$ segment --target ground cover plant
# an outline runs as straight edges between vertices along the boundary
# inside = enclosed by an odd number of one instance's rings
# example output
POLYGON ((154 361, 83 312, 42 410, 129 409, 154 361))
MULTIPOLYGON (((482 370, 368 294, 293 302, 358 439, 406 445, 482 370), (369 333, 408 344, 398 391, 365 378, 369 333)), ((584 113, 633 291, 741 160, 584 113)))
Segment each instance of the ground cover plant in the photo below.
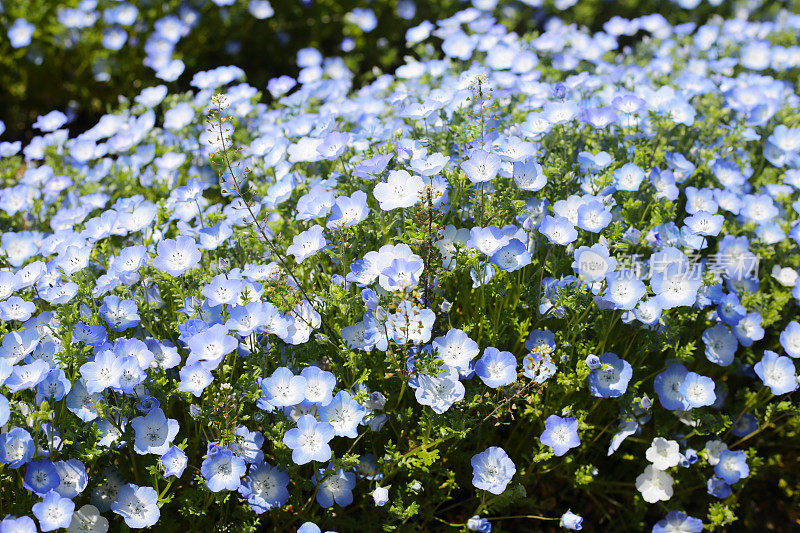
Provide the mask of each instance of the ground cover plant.
MULTIPOLYGON (((282 75, 297 76, 300 69, 294 61, 297 51, 311 46, 326 56, 341 56, 359 84, 373 80, 377 72, 394 70, 410 52, 405 45, 404 32, 425 20, 443 19, 465 6, 465 0, 440 0, 420 3, 413 0, 300 0, 296 1, 242 0, 4 0, 0 6, 0 120, 4 120, 9 138, 26 142, 35 134, 29 127, 44 110, 58 109, 67 113, 69 131, 74 135, 85 131, 122 99, 132 99, 142 88, 164 82, 171 92, 185 92, 194 73, 230 63, 245 70, 249 84, 263 88, 268 79, 282 75)), ((539 29, 551 14, 598 31, 612 16, 634 17, 659 11, 673 24, 690 21, 701 23, 713 14, 728 16, 735 12, 736 2, 684 0, 668 3, 657 0, 629 0, 610 2, 599 0, 545 2, 541 0, 479 0, 474 5, 493 14, 508 27, 524 33, 539 29)), ((778 4, 750 2, 748 9, 759 17, 774 16, 778 4)))
POLYGON ((31 143, 0 142, 0 518, 0 532, 67 531, 359 531, 688 531, 797 527, 799 425, 795 359, 800 357, 800 198, 800 16, 783 10, 766 20, 731 18, 673 25, 660 15, 611 20, 597 33, 552 18, 541 32, 518 35, 478 6, 409 29, 404 38, 413 54, 395 72, 358 87, 344 61, 304 48, 298 55, 299 77, 273 77, 263 88, 247 84, 239 67, 225 66, 194 74, 189 93, 152 86, 72 138, 59 111, 39 116, 31 143), (633 34, 645 35, 628 49, 618 45, 633 34))
POLYGON ((5 0, 0 5, 0 96, 3 102, 0 114, 14 140, 30 140, 30 126, 43 109, 58 109, 68 114, 70 132, 79 133, 90 127, 104 113, 116 106, 120 98, 132 99, 142 88, 164 82, 173 92, 188 90, 193 73, 223 64, 233 64, 247 71, 249 83, 263 87, 269 78, 284 74, 297 76, 296 51, 311 46, 329 55, 341 55, 351 70, 361 76, 369 75, 373 66, 384 69, 402 63, 404 32, 424 20, 450 15, 458 9, 456 0, 416 3, 412 0, 306 0, 298 1, 240 0, 5 0))

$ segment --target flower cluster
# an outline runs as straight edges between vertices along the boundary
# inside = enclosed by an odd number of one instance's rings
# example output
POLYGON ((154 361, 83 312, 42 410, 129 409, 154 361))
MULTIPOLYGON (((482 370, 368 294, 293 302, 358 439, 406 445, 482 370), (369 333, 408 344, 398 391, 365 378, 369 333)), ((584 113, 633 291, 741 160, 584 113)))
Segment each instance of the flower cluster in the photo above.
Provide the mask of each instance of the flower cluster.
MULTIPOLYGON (((406 37, 420 55, 359 89, 343 62, 302 53, 299 66, 316 74, 270 80, 271 106, 230 66, 196 74, 193 93, 175 94, 154 86, 86 132, 70 139, 57 113, 40 118, 42 132, 24 147, 0 142, 0 262, 0 502, 2 531, 97 531, 154 526, 200 530, 214 522, 238 531, 354 531, 371 519, 389 530, 535 530, 544 519, 568 529, 694 531, 733 523, 742 493, 758 500, 758 479, 781 479, 783 488, 797 483, 780 463, 798 429, 796 358, 800 357, 800 253, 800 98, 797 92, 800 16, 787 13, 765 23, 740 18, 674 26, 658 15, 612 20, 597 34, 552 19, 541 34, 521 37, 473 6, 449 18, 411 28, 406 37), (640 30, 648 34, 632 51, 620 50, 620 41, 640 30), (647 258, 645 272, 627 268, 625 257, 647 258)), ((368 12, 352 12, 357 24, 371 25, 368 12)))

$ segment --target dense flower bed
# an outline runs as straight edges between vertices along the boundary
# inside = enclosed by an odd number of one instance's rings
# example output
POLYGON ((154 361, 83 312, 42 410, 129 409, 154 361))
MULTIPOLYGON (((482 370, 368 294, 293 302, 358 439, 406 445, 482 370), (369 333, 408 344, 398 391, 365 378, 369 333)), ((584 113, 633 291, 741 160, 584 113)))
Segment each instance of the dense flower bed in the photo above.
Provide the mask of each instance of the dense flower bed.
MULTIPOLYGON (((341 56, 358 80, 373 80, 376 72, 394 70, 413 49, 404 45, 405 30, 425 20, 448 17, 467 4, 466 0, 439 0, 430 3, 413 0, 209 0, 7 0, 0 5, 0 120, 5 121, 11 140, 27 140, 34 135, 30 127, 38 115, 55 108, 67 113, 69 130, 75 135, 89 128, 105 112, 117 105, 120 98, 132 99, 142 87, 166 82, 172 92, 185 91, 194 73, 225 63, 235 64, 247 73, 248 82, 262 88, 271 77, 285 74, 296 76, 305 65, 295 65, 297 51, 311 46, 326 56, 341 56)), ((612 15, 634 17, 658 10, 672 23, 707 20, 711 13, 730 15, 741 0, 676 0, 667 4, 660 0, 626 0, 610 3, 606 0, 501 0, 473 0, 473 5, 494 15, 506 25, 527 32, 537 29, 550 14, 599 30, 612 15)), ((772 3, 747 0, 748 8, 762 13, 772 3)))
POLYGON ((31 138, 30 126, 41 111, 59 108, 67 113, 71 132, 82 132, 122 98, 133 98, 142 87, 167 82, 172 90, 186 90, 193 73, 224 63, 233 63, 247 71, 250 83, 263 86, 269 78, 278 74, 298 75, 294 59, 298 50, 311 46, 329 55, 341 55, 353 71, 366 76, 373 67, 388 68, 399 63, 403 55, 403 37, 406 29, 428 18, 448 16, 456 11, 457 0, 439 0, 434 4, 409 0, 304 0, 271 2, 267 0, 13 0, 0 5, 0 115, 14 140, 31 138))
MULTIPOLYGON (((660 15, 612 20, 596 35, 552 19, 542 34, 521 37, 473 7, 448 19, 411 28, 405 38, 424 55, 358 89, 343 62, 306 49, 298 57, 303 79, 275 78, 266 87, 276 103, 267 107, 235 66, 195 74, 192 94, 169 94, 166 86, 153 86, 85 133, 70 139, 59 111, 39 117, 31 144, 0 143, 2 266, 0 273, 0 515, 0 531, 102 531, 155 526, 172 530, 278 531, 433 530, 520 531, 550 529, 697 531, 733 523, 757 527, 744 499, 797 501, 797 399, 800 209, 799 16, 785 13, 766 23, 736 19, 672 26, 660 15), (628 54, 617 50, 618 38, 641 32, 649 35, 628 54)), ((768 517, 790 528, 790 512, 768 517)))

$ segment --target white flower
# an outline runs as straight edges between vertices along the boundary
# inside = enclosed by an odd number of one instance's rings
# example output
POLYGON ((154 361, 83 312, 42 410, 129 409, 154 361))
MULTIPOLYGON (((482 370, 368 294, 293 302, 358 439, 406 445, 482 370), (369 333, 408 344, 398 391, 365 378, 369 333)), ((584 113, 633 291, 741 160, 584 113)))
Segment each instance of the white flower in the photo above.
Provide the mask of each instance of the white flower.
POLYGON ((383 506, 388 500, 388 489, 384 487, 378 487, 371 493, 376 506, 383 506))
POLYGON ((415 393, 417 401, 422 405, 430 406, 436 413, 441 414, 448 410, 453 404, 463 399, 465 394, 465 388, 458 378, 458 371, 452 367, 445 367, 445 371, 436 376, 432 376, 425 374, 421 374, 418 379, 419 385, 415 393))
POLYGON ((385 211, 392 210, 398 208, 405 208, 413 206, 419 199, 425 185, 423 179, 417 175, 412 175, 404 170, 395 170, 390 172, 387 181, 379 183, 374 187, 373 194, 380 204, 380 208, 385 211))
POLYGON ((105 517, 101 516, 98 509, 94 505, 87 504, 82 507, 73 514, 71 523, 68 529, 68 533, 106 533, 109 528, 109 522, 105 517))
POLYGON ((776 281, 785 287, 794 287, 798 277, 798 272, 788 267, 781 267, 778 265, 774 265, 771 274, 776 281))
POLYGON ((654 503, 660 501, 667 501, 673 496, 673 478, 665 472, 654 468, 653 465, 648 465, 643 473, 638 476, 635 483, 637 490, 639 490, 644 500, 649 503, 654 503))
POLYGON ((708 461, 711 466, 715 466, 719 463, 720 457, 721 452, 728 449, 727 444, 719 440, 710 440, 706 442, 705 449, 708 461))
POLYGON ((679 446, 676 441, 668 440, 661 437, 657 437, 653 439, 650 447, 646 452, 646 457, 653 465, 657 470, 665 470, 671 467, 676 466, 681 462, 681 455, 679 451, 679 446))

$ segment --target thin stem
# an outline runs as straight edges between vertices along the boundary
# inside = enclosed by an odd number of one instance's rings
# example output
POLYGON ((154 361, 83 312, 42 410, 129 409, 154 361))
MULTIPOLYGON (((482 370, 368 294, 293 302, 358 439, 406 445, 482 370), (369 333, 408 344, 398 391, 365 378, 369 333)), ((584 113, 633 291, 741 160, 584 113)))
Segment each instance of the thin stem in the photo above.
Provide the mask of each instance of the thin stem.
MULTIPOLYGON (((302 296, 309 304, 320 316, 321 322, 330 335, 335 339, 339 336, 333 331, 327 323, 323 315, 316 310, 313 302, 306 292, 302 285, 288 266, 287 262, 256 217, 252 209, 251 204, 242 193, 239 184, 236 179, 231 160, 228 154, 228 147, 226 146, 223 131, 222 108, 222 100, 217 100, 217 122, 219 130, 219 141, 222 147, 218 152, 222 155, 226 166, 230 175, 234 190, 241 199, 254 222, 256 227, 267 245, 285 270, 295 283, 302 296)), ((302 315, 298 314, 298 317, 302 320, 313 330, 312 324, 302 315)))

